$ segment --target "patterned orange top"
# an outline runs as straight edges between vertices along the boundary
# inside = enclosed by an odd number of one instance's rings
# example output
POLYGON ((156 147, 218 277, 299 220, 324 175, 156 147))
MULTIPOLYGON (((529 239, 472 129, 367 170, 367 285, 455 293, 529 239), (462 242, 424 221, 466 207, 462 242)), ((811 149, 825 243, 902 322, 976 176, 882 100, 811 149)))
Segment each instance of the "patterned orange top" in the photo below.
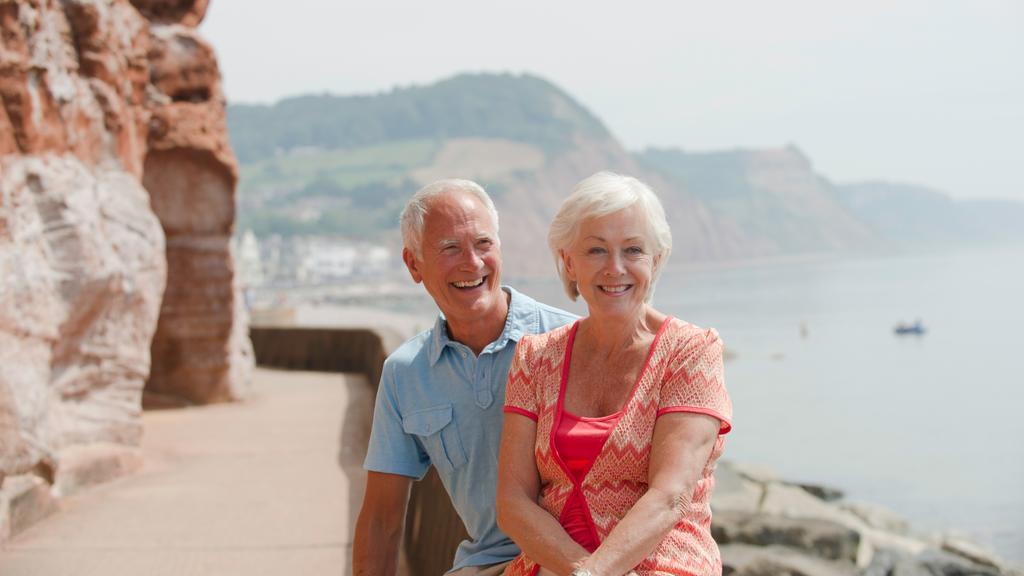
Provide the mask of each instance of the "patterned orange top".
MULTIPOLYGON (((554 434, 559 425, 571 351, 578 322, 544 334, 523 337, 518 344, 508 377, 505 412, 520 413, 537 421, 535 456, 541 483, 539 504, 560 520, 570 498, 584 498, 598 537, 602 541, 647 490, 652 436, 657 417, 665 413, 680 411, 706 414, 721 420, 718 439, 697 483, 688 512, 659 545, 635 570, 641 576, 670 575, 719 575, 722 571, 720 552, 710 533, 710 497, 714 484, 713 469, 724 448, 724 436, 731 428, 732 406, 724 385, 722 342, 714 329, 705 330, 675 318, 666 319, 651 345, 649 355, 620 418, 587 475, 576 482, 554 447, 554 434)), ((540 567, 522 553, 505 570, 505 576, 535 575, 540 567)))

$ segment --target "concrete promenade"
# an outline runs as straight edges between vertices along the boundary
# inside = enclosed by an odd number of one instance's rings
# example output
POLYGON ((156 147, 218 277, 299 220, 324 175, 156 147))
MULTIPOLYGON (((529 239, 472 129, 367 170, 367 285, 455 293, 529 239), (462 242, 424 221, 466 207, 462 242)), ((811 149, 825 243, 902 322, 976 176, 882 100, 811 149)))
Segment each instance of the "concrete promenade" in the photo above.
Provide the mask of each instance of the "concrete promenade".
POLYGON ((371 416, 372 391, 360 375, 290 372, 259 369, 255 372, 252 398, 242 403, 146 413, 143 418, 142 467, 135 474, 79 492, 61 501, 60 510, 14 538, 0 550, 0 576, 226 575, 339 575, 349 573, 354 523, 365 482, 361 467, 371 416))

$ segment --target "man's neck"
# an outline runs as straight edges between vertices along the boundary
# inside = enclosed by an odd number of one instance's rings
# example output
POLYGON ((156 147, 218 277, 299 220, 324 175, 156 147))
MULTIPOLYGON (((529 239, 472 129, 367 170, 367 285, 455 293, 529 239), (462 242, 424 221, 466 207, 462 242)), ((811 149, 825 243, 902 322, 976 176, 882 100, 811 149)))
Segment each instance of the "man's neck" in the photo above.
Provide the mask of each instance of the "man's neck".
POLYGON ((511 294, 505 293, 506 298, 500 302, 500 306, 491 314, 464 322, 446 318, 449 338, 465 345, 473 351, 474 355, 478 356, 486 346, 498 339, 504 328, 510 310, 511 294))

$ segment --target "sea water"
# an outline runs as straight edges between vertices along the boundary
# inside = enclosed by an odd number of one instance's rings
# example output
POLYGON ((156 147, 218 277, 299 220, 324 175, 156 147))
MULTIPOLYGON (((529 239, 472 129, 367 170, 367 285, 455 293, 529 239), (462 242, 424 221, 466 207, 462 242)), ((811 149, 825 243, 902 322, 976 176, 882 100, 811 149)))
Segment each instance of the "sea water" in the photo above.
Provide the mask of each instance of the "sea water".
MULTIPOLYGON (((727 385, 734 404, 734 428, 727 442, 725 458, 768 466, 785 479, 826 484, 844 489, 847 499, 878 503, 906 517, 918 529, 962 532, 1014 562, 1024 563, 1024 247, 861 258, 832 258, 700 268, 669 263, 657 287, 654 303, 659 310, 699 325, 717 328, 733 356, 726 364, 727 385), (894 325, 920 319, 927 331, 923 336, 896 336, 894 325)), ((534 297, 584 314, 584 307, 569 302, 554 279, 516 283, 534 297)))

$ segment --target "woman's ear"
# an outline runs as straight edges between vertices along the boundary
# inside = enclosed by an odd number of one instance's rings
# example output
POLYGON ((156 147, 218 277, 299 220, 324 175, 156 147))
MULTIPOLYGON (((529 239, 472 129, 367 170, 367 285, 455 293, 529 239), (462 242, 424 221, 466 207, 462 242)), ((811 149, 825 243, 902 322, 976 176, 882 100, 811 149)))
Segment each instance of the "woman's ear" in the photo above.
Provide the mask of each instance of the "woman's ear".
POLYGON ((559 249, 559 255, 563 263, 567 278, 572 281, 577 281, 574 269, 574 266, 571 253, 563 249, 559 249))

